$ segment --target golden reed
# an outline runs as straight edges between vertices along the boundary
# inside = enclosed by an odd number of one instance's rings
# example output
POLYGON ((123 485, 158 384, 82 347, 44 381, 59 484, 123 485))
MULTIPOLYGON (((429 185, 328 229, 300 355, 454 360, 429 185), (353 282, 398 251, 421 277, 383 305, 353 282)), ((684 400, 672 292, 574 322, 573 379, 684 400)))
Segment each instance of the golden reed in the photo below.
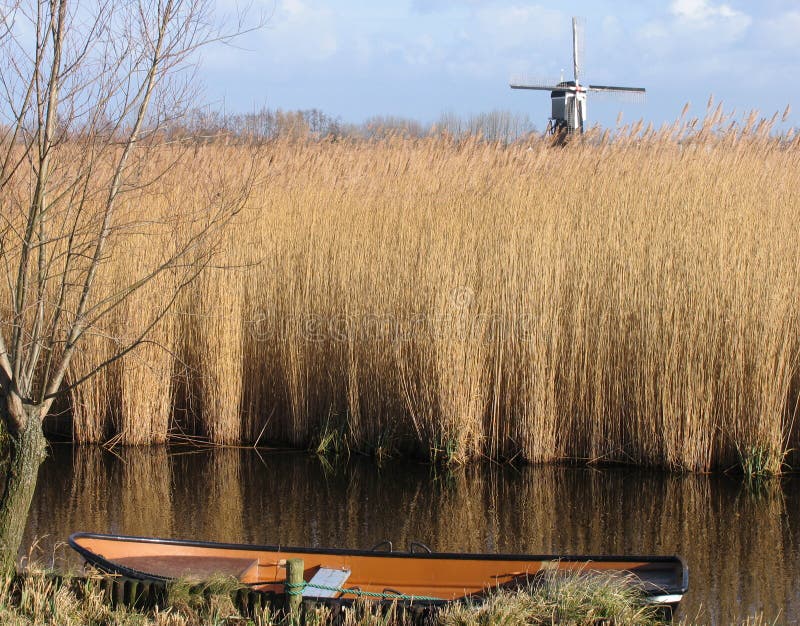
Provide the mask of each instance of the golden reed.
MULTIPOLYGON (((684 122, 656 131, 635 126, 613 139, 590 134, 559 149, 540 139, 506 146, 473 139, 454 141, 444 138, 325 141, 278 140, 262 146, 263 166, 248 205, 219 236, 215 261, 184 291, 149 343, 72 393, 73 437, 81 443, 113 439, 124 444, 163 442, 171 436, 198 436, 220 444, 282 442, 300 447, 331 442, 374 453, 407 453, 462 462, 484 456, 546 462, 564 459, 630 463, 700 471, 757 461, 760 471, 778 472, 798 443, 797 408, 800 397, 800 239, 795 228, 800 210, 800 143, 751 118, 743 127, 719 131, 722 118, 715 113, 704 123, 684 122)), ((180 215, 225 190, 251 156, 251 148, 219 141, 198 147, 129 203, 150 215, 180 215)), ((74 363, 73 380, 112 349, 105 338, 132 334, 175 289, 174 278, 164 275, 120 309, 74 363)), ((149 260, 180 226, 180 219, 125 243, 103 268, 106 283, 149 260)))

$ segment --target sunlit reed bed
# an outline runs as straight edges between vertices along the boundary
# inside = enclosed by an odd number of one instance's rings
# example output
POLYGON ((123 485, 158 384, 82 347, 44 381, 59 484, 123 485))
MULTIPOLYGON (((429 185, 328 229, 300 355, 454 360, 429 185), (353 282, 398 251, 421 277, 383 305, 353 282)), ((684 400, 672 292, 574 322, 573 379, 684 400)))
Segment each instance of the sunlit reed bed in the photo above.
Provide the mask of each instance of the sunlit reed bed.
MULTIPOLYGON (((218 241, 219 253, 156 328, 150 342, 73 392, 70 407, 75 441, 139 444, 197 437, 219 444, 264 443, 443 459, 458 463, 485 457, 542 462, 569 460, 628 463, 700 471, 742 466, 754 473, 778 473, 797 445, 800 248, 795 226, 800 202, 800 162, 797 139, 771 135, 769 123, 724 131, 720 113, 701 123, 681 122, 660 132, 634 127, 615 139, 593 136, 558 149, 539 139, 506 146, 471 139, 458 142, 441 138, 322 142, 280 140, 257 147, 222 140, 198 146, 150 186, 128 197, 128 211, 166 218, 115 243, 126 251, 111 257, 101 277, 109 287, 135 263, 139 268, 157 262, 159 242, 167 242, 181 226, 180 216, 211 194, 224 194, 257 153, 260 165, 256 192, 218 241)), ((131 300, 128 307, 86 341, 87 352, 73 363, 73 381, 110 351, 115 337, 132 336, 175 289, 167 274, 131 300)))

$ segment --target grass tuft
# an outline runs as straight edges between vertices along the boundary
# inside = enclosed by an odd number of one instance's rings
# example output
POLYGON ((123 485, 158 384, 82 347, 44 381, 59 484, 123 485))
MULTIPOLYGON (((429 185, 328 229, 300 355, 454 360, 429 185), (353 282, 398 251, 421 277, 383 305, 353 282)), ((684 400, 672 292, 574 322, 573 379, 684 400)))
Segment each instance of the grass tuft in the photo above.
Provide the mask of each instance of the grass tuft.
POLYGON ((503 591, 491 595, 487 601, 478 605, 456 605, 443 611, 438 622, 443 626, 464 626, 476 624, 482 626, 505 624, 556 624, 591 625, 601 623, 624 625, 653 625, 662 623, 663 617, 655 608, 642 605, 640 593, 625 579, 618 576, 576 575, 550 574, 540 583, 523 590, 503 591))
POLYGON ((747 482, 752 482, 776 476, 781 473, 785 455, 776 455, 774 451, 766 448, 760 445, 753 445, 738 447, 739 465, 744 477, 747 482))

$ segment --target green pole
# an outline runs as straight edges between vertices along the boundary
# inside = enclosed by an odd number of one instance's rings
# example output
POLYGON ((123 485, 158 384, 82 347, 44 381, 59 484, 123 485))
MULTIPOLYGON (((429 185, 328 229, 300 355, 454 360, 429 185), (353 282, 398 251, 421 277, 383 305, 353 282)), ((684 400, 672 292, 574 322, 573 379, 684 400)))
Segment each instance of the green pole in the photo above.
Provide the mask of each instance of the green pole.
POLYGON ((286 561, 286 579, 285 590, 287 601, 288 612, 290 619, 293 623, 298 623, 300 616, 300 610, 302 603, 302 597, 304 577, 304 560, 297 558, 293 558, 286 561))

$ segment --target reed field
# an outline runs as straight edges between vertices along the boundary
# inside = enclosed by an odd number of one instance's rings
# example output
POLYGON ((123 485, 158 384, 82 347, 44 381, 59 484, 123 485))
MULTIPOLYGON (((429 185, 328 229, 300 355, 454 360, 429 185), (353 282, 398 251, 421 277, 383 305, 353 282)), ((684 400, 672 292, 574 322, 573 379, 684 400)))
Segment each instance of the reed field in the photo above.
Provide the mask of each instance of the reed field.
MULTIPOLYGON (((700 123, 683 120, 658 132, 635 125, 612 137, 590 134, 561 148, 536 138, 511 144, 440 137, 329 141, 280 139, 258 145, 221 139, 197 145, 178 156, 176 147, 164 147, 158 160, 173 163, 149 185, 125 197, 131 220, 154 215, 145 228, 118 238, 102 270, 107 290, 135 270, 153 264, 187 224, 196 225, 202 207, 236 192, 242 174, 257 162, 256 180, 242 209, 215 237, 215 258, 180 295, 147 343, 73 391, 69 407, 74 441, 142 444, 197 437, 218 444, 274 444, 442 459, 457 463, 485 457, 542 463, 564 460, 628 463, 696 471, 742 466, 752 473, 778 473, 798 446, 800 244, 796 224, 800 209, 800 142, 752 119, 726 131, 719 111, 700 123)), ((182 277, 168 272, 136 293, 103 322, 72 366, 70 380, 77 380, 118 345, 119 338, 136 334, 170 298, 182 277)))

